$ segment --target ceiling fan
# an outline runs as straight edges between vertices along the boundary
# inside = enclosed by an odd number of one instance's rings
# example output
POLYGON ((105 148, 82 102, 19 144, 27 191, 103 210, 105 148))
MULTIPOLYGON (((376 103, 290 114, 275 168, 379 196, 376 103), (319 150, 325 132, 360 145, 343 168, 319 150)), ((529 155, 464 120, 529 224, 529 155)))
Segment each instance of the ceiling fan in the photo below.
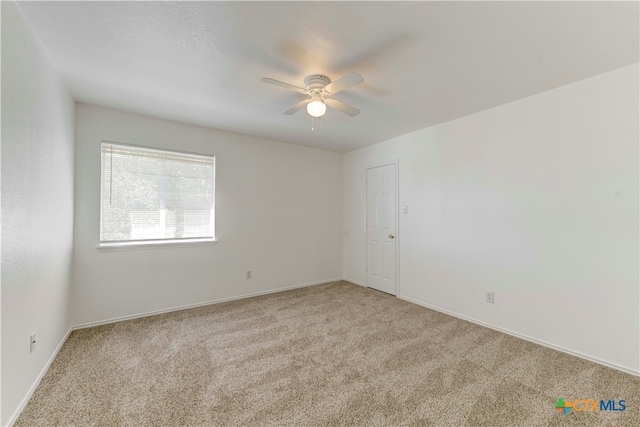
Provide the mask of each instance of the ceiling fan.
POLYGON ((271 84, 295 91, 309 97, 283 113, 286 115, 292 115, 306 106, 308 114, 314 117, 320 117, 325 114, 327 106, 338 110, 350 116, 355 116, 359 114, 360 110, 333 98, 334 95, 344 90, 359 84, 364 81, 363 77, 354 71, 333 82, 326 76, 317 74, 311 75, 305 78, 305 88, 300 87, 269 78, 261 78, 262 82, 271 84))

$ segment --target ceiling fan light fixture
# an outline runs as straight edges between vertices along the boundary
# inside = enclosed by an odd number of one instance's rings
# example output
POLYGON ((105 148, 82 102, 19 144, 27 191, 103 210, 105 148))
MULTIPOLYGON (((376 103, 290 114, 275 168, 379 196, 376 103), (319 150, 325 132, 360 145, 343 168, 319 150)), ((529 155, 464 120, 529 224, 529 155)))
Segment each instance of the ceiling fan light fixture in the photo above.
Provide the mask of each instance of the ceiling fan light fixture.
POLYGON ((322 117, 326 113, 327 107, 333 108, 353 117, 361 113, 358 109, 342 102, 332 96, 363 82, 364 80, 361 75, 355 72, 352 72, 345 75, 333 82, 326 76, 318 74, 307 76, 304 81, 305 87, 299 87, 281 81, 268 78, 261 78, 262 82, 289 89, 307 96, 307 98, 299 102, 291 108, 282 114, 291 115, 301 110, 306 106, 308 114, 314 118, 322 117))
POLYGON ((308 104, 307 105, 307 111, 310 116, 315 117, 319 117, 323 116, 326 112, 326 108, 327 108, 325 103, 319 100, 314 100, 308 104))

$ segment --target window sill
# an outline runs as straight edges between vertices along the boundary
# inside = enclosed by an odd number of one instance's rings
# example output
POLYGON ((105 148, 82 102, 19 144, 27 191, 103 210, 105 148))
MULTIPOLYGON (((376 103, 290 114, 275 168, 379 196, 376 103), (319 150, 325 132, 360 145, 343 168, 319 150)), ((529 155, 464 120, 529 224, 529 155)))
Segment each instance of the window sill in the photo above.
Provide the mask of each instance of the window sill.
POLYGON ((97 245, 97 249, 101 252, 121 251, 132 250, 163 249, 189 247, 210 246, 216 245, 217 240, 213 239, 185 239, 183 240, 165 241, 131 242, 101 243, 97 245))

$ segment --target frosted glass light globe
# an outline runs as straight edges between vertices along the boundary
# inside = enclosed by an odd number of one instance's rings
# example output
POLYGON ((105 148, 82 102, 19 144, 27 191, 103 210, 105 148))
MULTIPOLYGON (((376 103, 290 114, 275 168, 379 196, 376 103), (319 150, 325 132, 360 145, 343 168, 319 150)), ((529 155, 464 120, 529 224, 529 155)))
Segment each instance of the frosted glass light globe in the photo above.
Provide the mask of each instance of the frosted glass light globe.
POLYGON ((326 106, 323 102, 315 100, 314 100, 307 105, 307 113, 313 117, 320 117, 324 115, 326 111, 326 106))

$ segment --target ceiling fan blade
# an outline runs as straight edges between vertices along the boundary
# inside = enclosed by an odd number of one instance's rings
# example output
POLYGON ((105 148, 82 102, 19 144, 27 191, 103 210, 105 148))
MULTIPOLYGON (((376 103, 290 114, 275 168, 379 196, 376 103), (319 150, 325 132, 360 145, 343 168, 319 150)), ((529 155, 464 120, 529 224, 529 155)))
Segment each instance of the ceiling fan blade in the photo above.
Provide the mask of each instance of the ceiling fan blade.
POLYGON ((355 116, 359 114, 360 110, 354 107, 337 100, 330 98, 326 98, 325 102, 328 106, 338 110, 350 116, 355 116))
POLYGON ((311 102, 311 99, 306 99, 303 101, 299 102, 295 105, 283 113, 284 114, 288 115, 296 113, 304 108, 307 104, 311 102))
POLYGON ((355 72, 351 72, 342 77, 334 82, 326 86, 326 90, 332 94, 335 94, 344 90, 351 87, 361 83, 364 81, 363 77, 359 74, 355 72))
POLYGON ((303 94, 307 94, 307 90, 303 88, 288 84, 289 83, 282 82, 274 79, 268 78, 262 78, 261 80, 262 82, 278 86, 298 92, 303 94))

